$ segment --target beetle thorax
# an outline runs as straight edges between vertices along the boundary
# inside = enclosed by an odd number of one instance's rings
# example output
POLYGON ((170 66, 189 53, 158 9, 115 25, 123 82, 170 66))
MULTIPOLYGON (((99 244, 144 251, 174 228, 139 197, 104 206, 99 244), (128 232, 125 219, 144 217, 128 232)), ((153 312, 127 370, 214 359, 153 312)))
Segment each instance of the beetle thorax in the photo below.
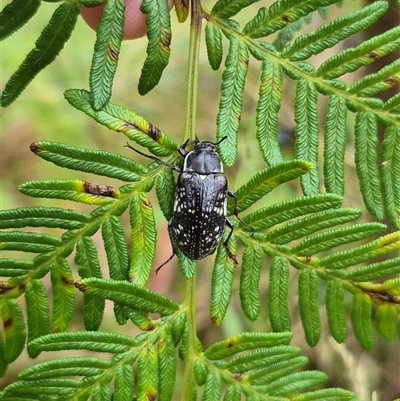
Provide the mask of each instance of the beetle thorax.
POLYGON ((194 150, 185 157, 184 166, 183 171, 192 171, 201 175, 205 175, 215 173, 223 173, 223 165, 213 143, 207 142, 202 142, 197 144, 194 150))

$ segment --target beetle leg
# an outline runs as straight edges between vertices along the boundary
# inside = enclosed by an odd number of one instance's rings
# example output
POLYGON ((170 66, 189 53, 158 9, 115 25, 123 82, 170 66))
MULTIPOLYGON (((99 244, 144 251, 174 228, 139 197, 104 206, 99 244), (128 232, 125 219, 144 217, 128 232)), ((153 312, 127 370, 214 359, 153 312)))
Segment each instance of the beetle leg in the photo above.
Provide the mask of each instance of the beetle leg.
POLYGON ((182 171, 182 169, 178 167, 164 161, 154 156, 146 154, 138 150, 133 147, 128 143, 125 146, 139 154, 143 156, 151 159, 160 164, 171 168, 175 171, 179 172, 180 174, 182 171))
POLYGON ((228 244, 231 237, 233 233, 234 229, 234 227, 230 220, 227 217, 226 220, 226 224, 231 230, 223 244, 226 249, 228 256, 237 266, 238 263, 235 256, 229 249, 228 244))
POLYGON ((171 240, 172 251, 172 255, 163 263, 155 270, 155 272, 157 275, 161 268, 171 261, 173 257, 177 254, 174 243, 173 242, 171 236, 172 235, 171 229, 172 219, 170 219, 168 223, 168 230, 171 240))
POLYGON ((229 189, 228 190, 228 196, 231 196, 234 200, 234 211, 233 213, 235 216, 241 223, 243 225, 247 228, 252 232, 252 236, 254 233, 254 229, 246 223, 241 219, 238 213, 237 204, 237 199, 235 194, 229 189))

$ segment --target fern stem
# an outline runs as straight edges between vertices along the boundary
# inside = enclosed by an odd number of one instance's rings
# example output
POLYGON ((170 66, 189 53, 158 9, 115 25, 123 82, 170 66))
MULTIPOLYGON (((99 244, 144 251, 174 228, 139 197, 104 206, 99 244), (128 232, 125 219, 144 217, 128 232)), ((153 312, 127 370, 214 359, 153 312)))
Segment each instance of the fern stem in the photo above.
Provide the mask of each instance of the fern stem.
POLYGON ((187 75, 188 79, 187 90, 187 104, 185 120, 185 133, 184 140, 189 139, 194 140, 196 136, 196 117, 198 93, 198 67, 200 43, 201 35, 202 17, 200 5, 200 0, 191 0, 191 20, 190 29, 189 50, 189 54, 187 75))

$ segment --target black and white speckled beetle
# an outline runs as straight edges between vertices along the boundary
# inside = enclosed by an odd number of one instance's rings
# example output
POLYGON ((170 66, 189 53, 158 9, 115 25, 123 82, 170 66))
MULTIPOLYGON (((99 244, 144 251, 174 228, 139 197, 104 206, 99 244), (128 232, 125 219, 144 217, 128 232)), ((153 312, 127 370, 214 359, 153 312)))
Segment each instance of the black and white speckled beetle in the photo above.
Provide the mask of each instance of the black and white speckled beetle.
MULTIPOLYGON (((227 217, 227 205, 228 195, 235 199, 234 214, 245 226, 253 230, 239 218, 237 210, 237 201, 235 195, 227 186, 227 180, 223 173, 223 165, 216 149, 217 145, 228 137, 224 137, 216 143, 206 141, 200 142, 197 138, 194 142, 188 140, 177 150, 184 159, 183 169, 165 162, 153 156, 145 154, 127 144, 130 149, 159 163, 167 166, 180 173, 177 182, 173 212, 173 216, 169 222, 169 232, 173 234, 177 244, 183 253, 192 260, 199 260, 213 253, 223 238, 226 224, 231 230, 224 243, 226 247, 233 232, 234 227, 227 217), (194 144, 194 149, 189 152, 185 149, 194 144)), ((159 267, 156 271, 169 262, 176 253, 175 248, 171 257, 159 267)))

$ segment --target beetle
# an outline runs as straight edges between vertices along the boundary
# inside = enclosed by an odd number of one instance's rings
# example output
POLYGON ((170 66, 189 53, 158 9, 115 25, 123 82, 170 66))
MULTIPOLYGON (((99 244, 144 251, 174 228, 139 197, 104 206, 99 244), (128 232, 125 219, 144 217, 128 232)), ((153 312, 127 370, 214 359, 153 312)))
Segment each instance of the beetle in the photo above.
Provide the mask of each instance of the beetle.
MULTIPOLYGON (((199 260, 213 254, 223 237, 226 225, 231 231, 223 244, 226 248, 235 228, 227 216, 227 206, 228 196, 234 198, 234 214, 242 224, 252 231, 255 231, 250 227, 239 217, 237 207, 237 199, 234 193, 228 188, 227 179, 224 174, 223 165, 216 147, 228 137, 224 136, 219 142, 199 141, 197 138, 193 141, 188 140, 178 148, 178 152, 184 159, 183 169, 168 163, 156 157, 142 153, 128 144, 126 146, 138 153, 172 169, 179 172, 173 209, 173 215, 168 224, 169 234, 174 236, 176 243, 181 251, 190 259, 199 260), (195 146, 191 152, 185 149, 190 146, 195 146)), ((156 273, 177 254, 173 244, 173 253, 169 259, 156 269, 156 273)), ((237 263, 233 255, 228 255, 237 263)), ((174 244, 172 237, 170 242, 174 244)))

